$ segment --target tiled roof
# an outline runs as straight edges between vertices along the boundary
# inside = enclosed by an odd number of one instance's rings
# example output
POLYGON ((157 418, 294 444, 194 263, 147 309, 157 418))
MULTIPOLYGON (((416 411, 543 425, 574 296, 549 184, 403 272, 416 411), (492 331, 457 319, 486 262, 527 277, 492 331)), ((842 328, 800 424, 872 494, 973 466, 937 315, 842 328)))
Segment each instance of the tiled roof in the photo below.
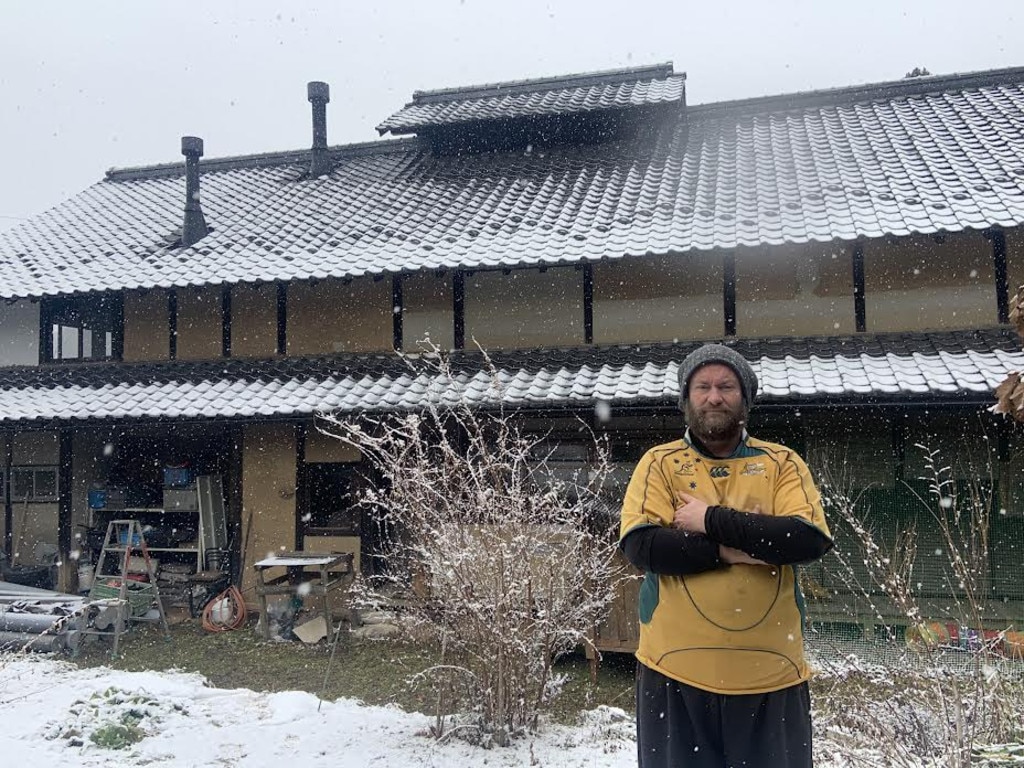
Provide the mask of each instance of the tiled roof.
MULTIPOLYGON (((0 369, 0 424, 113 420, 269 418, 309 415, 321 409, 347 412, 416 409, 431 399, 457 396, 438 376, 393 355, 342 356, 261 361, 224 360, 198 363, 90 364, 0 369)), ((741 341, 729 342, 752 364, 760 382, 759 402, 797 405, 831 402, 867 403, 928 401, 988 403, 994 388, 1010 370, 1024 370, 1024 356, 1018 339, 1007 327, 980 331, 741 341)), ((550 407, 591 408, 598 400, 624 406, 673 406, 678 397, 677 366, 694 344, 516 351, 491 355, 495 377, 486 369, 479 354, 463 352, 452 358, 457 381, 473 404, 541 409, 550 407)))
POLYGON ((693 107, 682 117, 666 118, 631 140, 521 152, 433 155, 424 139, 410 139, 333 148, 334 171, 316 179, 307 179, 308 151, 202 162, 202 204, 211 233, 190 248, 174 247, 182 221, 184 182, 182 165, 118 171, 60 205, 0 235, 0 298, 136 288, 316 279, 429 269, 513 267, 749 246, 1016 226, 1024 222, 1024 68, 964 76, 693 107))
POLYGON ((376 127, 379 133, 406 134, 439 127, 479 121, 565 114, 680 102, 684 97, 685 74, 675 74, 671 64, 598 73, 591 73, 562 77, 510 82, 460 88, 414 92, 413 101, 376 127))

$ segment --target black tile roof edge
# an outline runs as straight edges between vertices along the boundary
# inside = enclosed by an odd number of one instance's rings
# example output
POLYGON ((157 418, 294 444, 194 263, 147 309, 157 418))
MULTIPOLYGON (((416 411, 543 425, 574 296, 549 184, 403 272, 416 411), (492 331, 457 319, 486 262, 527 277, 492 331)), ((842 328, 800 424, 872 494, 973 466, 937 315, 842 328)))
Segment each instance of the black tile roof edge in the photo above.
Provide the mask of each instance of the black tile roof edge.
MULTIPOLYGON (((302 149, 213 158, 200 160, 199 167, 202 173, 248 168, 273 167, 284 165, 309 165, 312 149, 302 149)), ((405 152, 425 146, 423 140, 415 137, 395 138, 332 146, 327 149, 331 161, 337 162, 348 158, 405 152)), ((104 176, 106 181, 126 181, 184 176, 186 163, 181 162, 109 169, 104 176)))
POLYGON ((600 85, 663 79, 674 77, 686 78, 686 74, 674 72, 673 63, 669 61, 663 63, 626 68, 578 73, 556 76, 489 83, 466 86, 414 91, 412 100, 404 106, 440 103, 486 98, 501 95, 540 92, 600 85))
POLYGON ((919 95, 938 94, 991 86, 1024 83, 1024 66, 919 77, 788 93, 688 105, 687 114, 694 117, 723 116, 738 112, 753 114, 772 111, 783 111, 837 104, 867 103, 919 95))
MULTIPOLYGON (((1021 352, 1021 341, 1010 326, 994 326, 975 330, 868 334, 857 336, 788 337, 756 339, 733 338, 672 343, 586 346, 495 351, 486 355, 496 369, 516 369, 534 372, 550 369, 657 364, 678 361, 697 346, 713 341, 726 344, 750 360, 766 357, 780 360, 789 355, 802 360, 814 354, 820 357, 890 352, 904 356, 917 353, 933 355, 949 347, 954 354, 968 351, 989 352, 996 349, 1021 352)), ((415 375, 418 361, 431 355, 406 352, 326 355, 268 359, 229 359, 194 361, 90 362, 0 368, 0 389, 17 389, 29 387, 86 386, 166 382, 247 381, 340 375, 415 375)), ((453 370, 461 372, 485 370, 484 354, 477 350, 461 350, 447 353, 453 370)))
MULTIPOLYGON (((890 407, 903 411, 925 408, 969 409, 973 413, 986 413, 994 402, 990 393, 958 391, 954 393, 873 393, 861 395, 803 395, 784 398, 758 396, 752 412, 753 434, 758 435, 757 414, 768 412, 890 407)), ((199 423, 237 424, 268 423, 307 423, 314 420, 323 412, 330 413, 332 409, 305 411, 297 409, 289 412, 255 416, 247 414, 211 416, 186 415, 120 416, 79 416, 62 419, 43 418, 27 419, 8 419, 0 415, 0 431, 14 428, 39 430, 119 424, 150 425, 160 423, 190 424, 199 423)), ((506 414, 536 417, 540 415, 579 415, 583 417, 593 413, 593 402, 569 401, 559 403, 537 402, 490 404, 479 406, 481 413, 501 411, 506 414)), ((678 414, 678 406, 674 398, 644 398, 627 401, 611 401, 615 416, 632 416, 643 412, 665 415, 678 414)), ((409 408, 388 407, 355 409, 343 412, 351 415, 410 412, 409 408)), ((1002 419, 999 415, 991 414, 992 419, 1002 419)), ((610 431, 615 431, 614 421, 610 431)))

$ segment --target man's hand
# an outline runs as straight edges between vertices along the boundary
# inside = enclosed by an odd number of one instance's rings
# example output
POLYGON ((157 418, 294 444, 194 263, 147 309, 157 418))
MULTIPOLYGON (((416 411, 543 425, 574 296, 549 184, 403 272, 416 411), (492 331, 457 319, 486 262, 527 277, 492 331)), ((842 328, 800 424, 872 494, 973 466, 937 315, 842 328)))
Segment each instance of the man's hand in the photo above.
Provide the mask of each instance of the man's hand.
POLYGON ((705 534, 705 517, 708 505, 699 499, 684 493, 678 494, 684 505, 676 508, 673 520, 673 526, 689 532, 705 534))
POLYGON ((764 561, 755 558, 737 549, 719 544, 719 556, 722 561, 730 565, 737 564, 762 565, 767 565, 764 561))

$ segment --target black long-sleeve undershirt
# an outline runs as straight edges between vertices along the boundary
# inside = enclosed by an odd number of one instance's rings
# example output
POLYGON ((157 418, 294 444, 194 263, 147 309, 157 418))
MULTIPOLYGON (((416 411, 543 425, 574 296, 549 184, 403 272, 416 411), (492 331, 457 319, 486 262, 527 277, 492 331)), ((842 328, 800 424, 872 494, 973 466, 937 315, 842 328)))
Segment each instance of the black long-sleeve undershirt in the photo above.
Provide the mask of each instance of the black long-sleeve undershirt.
POLYGON ((619 544, 628 561, 641 570, 666 575, 688 575, 714 569, 724 565, 719 556, 719 545, 700 533, 688 533, 679 529, 657 526, 648 526, 632 530, 619 544))
POLYGON ((833 543, 823 532, 800 518, 741 513, 728 507, 713 506, 708 508, 705 518, 706 535, 685 532, 674 528, 651 526, 631 531, 619 544, 628 561, 641 570, 667 575, 689 575, 726 566, 719 556, 718 543, 740 550, 771 565, 792 565, 814 561, 828 552, 833 543))
POLYGON ((743 513, 725 506, 710 506, 705 515, 705 527, 708 539, 739 550, 769 564, 778 565, 791 565, 810 562, 821 557, 831 549, 833 542, 825 533, 801 518, 743 513))

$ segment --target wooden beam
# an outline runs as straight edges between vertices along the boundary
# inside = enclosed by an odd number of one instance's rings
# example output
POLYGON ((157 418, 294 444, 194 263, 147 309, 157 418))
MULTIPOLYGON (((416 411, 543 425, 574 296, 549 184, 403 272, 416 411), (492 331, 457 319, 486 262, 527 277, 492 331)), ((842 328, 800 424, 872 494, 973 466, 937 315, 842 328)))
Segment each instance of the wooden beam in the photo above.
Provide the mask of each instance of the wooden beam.
POLYGON ((7 443, 4 458, 4 474, 3 479, 4 489, 4 532, 3 549, 9 560, 12 556, 13 538, 13 509, 10 484, 11 480, 11 470, 13 463, 13 432, 8 432, 3 435, 7 443))
POLYGON ((276 330, 277 334, 276 339, 276 353, 280 355, 287 355, 287 320, 288 298, 288 284, 283 282, 276 285, 276 318, 277 326, 276 330))
POLYGON ((39 363, 51 362, 54 358, 53 332, 52 313, 52 303, 53 299, 43 298, 40 299, 39 324, 39 363))
POLYGON ((593 265, 588 263, 583 266, 583 302, 584 344, 593 344, 594 338, 593 292, 593 265))
POLYGON ((857 332, 866 332, 866 306, 865 273, 863 242, 858 240, 853 244, 852 259, 852 272, 854 291, 855 326, 857 332))
POLYGON ((178 322, 178 310, 177 291, 171 288, 168 292, 168 317, 169 339, 169 360, 175 360, 177 356, 177 338, 178 332, 177 328, 178 322))
MULTIPOLYGON (((62 429, 59 433, 58 505, 57 538, 59 556, 64 563, 75 562, 70 556, 72 549, 73 508, 72 501, 72 470, 73 448, 73 429, 62 429)), ((61 588, 55 584, 55 589, 61 588)))
POLYGON ((465 345, 465 276, 461 270, 455 270, 453 274, 453 343, 454 349, 463 349, 465 345))
POLYGON ((403 292, 403 283, 401 274, 396 274, 392 276, 392 288, 391 292, 392 298, 393 338, 393 347, 396 351, 400 351, 403 346, 403 317, 404 313, 403 292))
POLYGON ((1010 289, 1009 285, 1005 234, 1001 229, 992 230, 990 238, 992 247, 992 254, 994 266, 997 307, 997 318, 999 323, 1004 324, 1009 323, 1009 305, 1010 289))
POLYGON ((304 536, 308 521, 303 520, 304 514, 310 507, 307 497, 308 489, 306 461, 306 449, 309 425, 305 422, 297 424, 296 445, 295 486, 294 498, 295 506, 295 520, 294 524, 295 536, 295 551, 303 551, 304 536))
POLYGON ((735 256, 733 252, 728 252, 723 255, 723 301, 724 331, 726 336, 736 336, 736 273, 735 256))
POLYGON ((111 351, 112 359, 118 361, 123 360, 124 340, 124 293, 116 295, 117 305, 111 343, 112 347, 111 351))
POLYGON ((221 292, 221 313, 222 335, 222 357, 230 357, 232 349, 232 336, 231 285, 223 285, 221 292))

